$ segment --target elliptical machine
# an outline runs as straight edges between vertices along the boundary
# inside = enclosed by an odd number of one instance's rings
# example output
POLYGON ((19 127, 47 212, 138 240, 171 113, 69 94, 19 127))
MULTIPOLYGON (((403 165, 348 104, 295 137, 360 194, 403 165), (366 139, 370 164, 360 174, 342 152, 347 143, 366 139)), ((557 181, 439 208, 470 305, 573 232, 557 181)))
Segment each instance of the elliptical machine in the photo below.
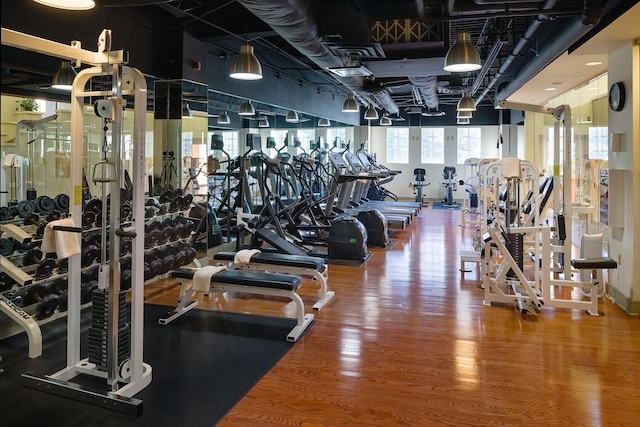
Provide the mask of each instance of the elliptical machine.
POLYGON ((443 172, 443 178, 447 181, 442 184, 445 188, 445 196, 442 200, 442 206, 450 208, 458 208, 459 206, 454 200, 453 195, 453 191, 457 189, 457 183, 453 179, 456 175, 456 168, 452 166, 445 166, 443 172))
POLYGON ((424 195, 423 194, 423 187, 430 185, 430 183, 425 183, 425 177, 426 173, 425 169, 421 168, 415 168, 413 172, 414 176, 414 181, 413 185, 415 197, 415 202, 421 203, 421 206, 425 204, 423 200, 424 195))

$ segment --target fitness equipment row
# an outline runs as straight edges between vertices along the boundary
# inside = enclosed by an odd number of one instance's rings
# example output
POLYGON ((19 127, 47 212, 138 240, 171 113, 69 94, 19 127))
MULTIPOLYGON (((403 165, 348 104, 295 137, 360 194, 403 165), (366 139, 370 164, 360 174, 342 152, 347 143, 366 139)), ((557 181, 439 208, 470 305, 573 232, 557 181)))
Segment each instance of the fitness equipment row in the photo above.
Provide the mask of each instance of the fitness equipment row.
POLYGON ((59 194, 52 199, 50 196, 40 196, 34 200, 11 201, 8 206, 0 207, 0 221, 9 221, 13 219, 17 216, 21 218, 26 218, 35 213, 46 214, 54 210, 67 213, 69 209, 69 196, 65 194, 59 194))

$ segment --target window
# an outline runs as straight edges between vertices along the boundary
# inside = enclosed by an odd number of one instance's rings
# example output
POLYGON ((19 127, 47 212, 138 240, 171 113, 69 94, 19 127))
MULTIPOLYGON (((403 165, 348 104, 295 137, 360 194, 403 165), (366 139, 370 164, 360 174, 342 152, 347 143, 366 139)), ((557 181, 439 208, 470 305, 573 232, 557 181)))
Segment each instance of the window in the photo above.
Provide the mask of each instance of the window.
POLYGON ((457 164, 464 164, 465 160, 472 157, 481 158, 481 128, 465 127, 459 127, 457 130, 457 164))
POLYGON ((227 131, 222 133, 224 144, 224 149, 228 154, 230 158, 234 158, 239 155, 238 138, 238 131, 227 131))
POLYGON ((421 128, 421 163, 444 164, 444 128, 421 128))
POLYGON ((589 127, 588 143, 588 147, 589 151, 588 154, 590 159, 595 159, 608 160, 608 127, 589 127))
POLYGON ((297 136, 300 141, 301 145, 296 154, 300 154, 303 152, 309 153, 311 149, 311 145, 310 142, 314 142, 315 136, 315 129, 299 129, 297 132, 297 136))
POLYGON ((407 164, 409 161, 409 128, 389 128, 387 131, 387 163, 402 163, 407 164))

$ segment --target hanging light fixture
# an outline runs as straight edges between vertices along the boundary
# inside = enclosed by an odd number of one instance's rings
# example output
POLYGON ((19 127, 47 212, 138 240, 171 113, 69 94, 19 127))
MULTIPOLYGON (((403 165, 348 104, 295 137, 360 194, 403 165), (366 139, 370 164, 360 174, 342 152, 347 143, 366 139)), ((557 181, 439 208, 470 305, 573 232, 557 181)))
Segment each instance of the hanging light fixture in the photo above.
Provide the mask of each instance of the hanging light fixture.
POLYGON ((471 42, 471 38, 468 32, 463 31, 457 34, 456 41, 453 46, 449 49, 445 58, 444 69, 445 71, 454 72, 466 72, 475 71, 481 68, 480 56, 476 48, 471 42))
POLYGON ((463 96, 458 102, 457 107, 457 111, 476 111, 476 108, 475 103, 471 97, 470 97, 469 93, 465 92, 463 96))
POLYGON ((299 122, 299 117, 297 112, 292 110, 291 110, 287 113, 286 118, 286 122, 292 123, 296 123, 299 122))
POLYGON ((457 112, 457 119, 471 119, 473 115, 473 112, 471 111, 463 110, 457 112))
POLYGON ((466 125, 470 124, 470 119, 468 118, 458 118, 457 120, 457 124, 462 125, 466 125))
POLYGON ((71 91, 72 89, 73 82, 77 73, 71 64, 71 61, 62 61, 60 69, 56 73, 53 78, 52 83, 52 88, 64 90, 71 91))
POLYGON ((193 116, 193 115, 188 103, 183 103, 182 108, 182 118, 192 118, 193 116))
POLYGON ((374 105, 369 105, 369 106, 365 112, 364 117, 365 120, 376 120, 379 118, 377 110, 372 106, 374 105))
POLYGON ((262 116, 259 121, 258 123, 258 127, 263 128, 268 128, 270 125, 268 118, 264 116, 262 116))
POLYGON ((229 76, 232 78, 240 80, 257 80, 262 79, 262 68, 258 60, 254 54, 254 47, 246 43, 241 46, 239 55, 237 56, 232 64, 229 76))
POLYGON ((230 119, 226 111, 222 111, 219 115, 217 119, 217 123, 220 124, 230 124, 230 119))
POLYGON ((319 120, 318 118, 317 126, 320 127, 327 127, 331 125, 330 122, 330 120, 326 118, 320 118, 319 120))
POLYGON ((392 121, 391 120, 387 115, 383 115, 380 120, 380 125, 383 126, 390 126, 392 125, 392 121))
POLYGON ((241 116, 250 116, 255 115, 255 110, 253 106, 250 101, 251 100, 245 100, 241 105, 238 114, 241 116))
POLYGON ((95 7, 95 0, 33 0, 36 2, 48 6, 61 9, 72 10, 89 10, 95 7))
POLYGON ((352 93, 350 93, 344 103, 343 102, 342 112, 359 112, 359 107, 352 93))

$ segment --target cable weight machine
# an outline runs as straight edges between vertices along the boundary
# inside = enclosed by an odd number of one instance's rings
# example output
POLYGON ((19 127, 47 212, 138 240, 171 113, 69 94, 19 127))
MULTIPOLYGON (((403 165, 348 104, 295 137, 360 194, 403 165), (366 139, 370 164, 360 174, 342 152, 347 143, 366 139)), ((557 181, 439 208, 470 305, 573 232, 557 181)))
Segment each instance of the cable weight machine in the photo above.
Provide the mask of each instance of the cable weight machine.
POLYGON ((111 51, 111 30, 103 30, 98 39, 98 52, 82 50, 76 40, 69 46, 2 28, 3 44, 75 61, 77 67, 84 63, 93 66, 79 72, 74 81, 71 98, 71 185, 73 189, 70 206, 71 218, 78 222, 82 215, 83 179, 83 114, 85 98, 101 98, 95 105, 95 113, 105 119, 105 127, 111 126, 112 143, 109 151, 105 140, 102 159, 94 168, 92 177, 94 182, 103 186, 103 195, 108 192, 111 205, 109 226, 103 221, 102 239, 109 235, 109 263, 104 253, 98 280, 98 291, 102 299, 92 313, 101 312, 102 338, 94 343, 93 356, 80 359, 81 327, 81 254, 69 256, 69 269, 66 367, 52 374, 42 377, 23 373, 23 385, 132 415, 140 415, 142 411, 142 400, 133 397, 151 383, 152 367, 143 361, 144 289, 144 273, 141 263, 132 263, 131 296, 129 330, 126 335, 121 334, 122 326, 128 319, 122 317, 123 295, 120 291, 120 238, 127 237, 132 238, 132 258, 144 259, 144 241, 136 236, 144 236, 145 121, 147 97, 145 77, 138 70, 125 66, 128 59, 125 51, 111 51), (133 100, 133 187, 132 220, 124 228, 120 216, 120 190, 123 180, 120 152, 125 96, 133 100), (73 381, 81 375, 106 380, 106 386, 96 390, 80 385, 73 381), (111 79, 111 90, 93 91, 87 83, 92 79, 111 79))

